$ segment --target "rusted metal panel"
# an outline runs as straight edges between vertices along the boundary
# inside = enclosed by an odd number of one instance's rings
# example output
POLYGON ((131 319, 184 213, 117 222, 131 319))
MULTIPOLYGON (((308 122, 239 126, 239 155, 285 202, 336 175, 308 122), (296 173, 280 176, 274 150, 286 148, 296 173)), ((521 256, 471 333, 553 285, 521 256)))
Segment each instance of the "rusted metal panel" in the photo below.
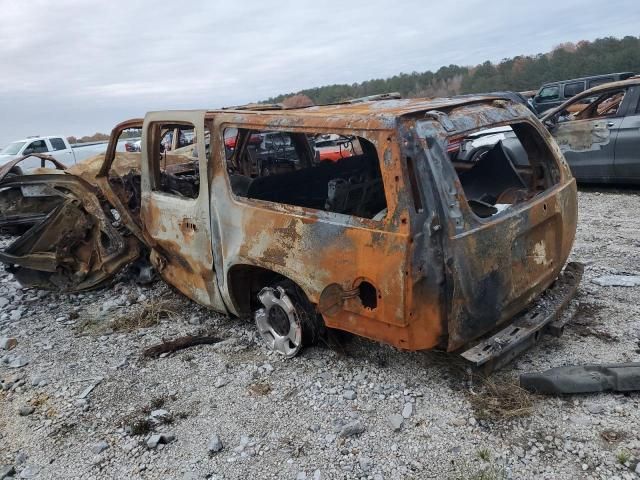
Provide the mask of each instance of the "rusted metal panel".
POLYGON ((544 292, 540 302, 531 309, 516 317, 508 326, 464 352, 460 354, 475 367, 487 373, 504 365, 512 360, 523 351, 538 341, 543 333, 548 332, 555 335, 560 332, 554 331, 553 324, 558 320, 575 294, 584 271, 584 265, 575 263, 569 263, 550 289, 544 292))

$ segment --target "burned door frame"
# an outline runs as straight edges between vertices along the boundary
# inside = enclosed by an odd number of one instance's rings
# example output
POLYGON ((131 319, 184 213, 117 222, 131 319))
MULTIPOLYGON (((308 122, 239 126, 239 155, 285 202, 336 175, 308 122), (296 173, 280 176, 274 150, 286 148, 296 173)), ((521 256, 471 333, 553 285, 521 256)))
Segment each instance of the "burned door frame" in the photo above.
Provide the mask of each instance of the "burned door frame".
POLYGON ((347 128, 342 118, 330 123, 326 119, 294 118, 279 118, 276 123, 269 114, 215 113, 212 137, 216 138, 214 153, 215 172, 212 184, 213 230, 220 247, 222 267, 216 264, 222 294, 232 313, 239 315, 248 311, 247 299, 239 299, 238 290, 250 288, 246 272, 273 272, 296 283, 322 313, 327 326, 345 330, 367 337, 392 343, 410 343, 406 328, 411 318, 406 314, 407 294, 405 277, 408 273, 410 219, 399 143, 395 129, 347 128), (371 142, 376 148, 387 205, 387 214, 382 221, 238 196, 233 193, 227 171, 223 137, 225 128, 306 133, 342 133, 361 137, 371 142), (369 282, 376 290, 376 306, 370 309, 363 306, 357 292, 363 282, 369 282), (323 310, 323 301, 329 294, 339 305, 323 310), (238 288, 240 271, 245 275, 238 288))
POLYGON ((614 170, 617 182, 621 182, 630 181, 634 183, 640 181, 640 85, 629 87, 625 104, 621 106, 625 109, 622 113, 623 117, 622 121, 618 129, 618 135, 616 139, 614 159, 614 170))
POLYGON ((209 160, 206 154, 205 141, 205 121, 206 111, 171 111, 169 112, 153 112, 146 115, 143 124, 142 142, 141 211, 140 217, 144 236, 151 248, 151 262, 164 279, 196 302, 222 312, 227 311, 218 286, 215 270, 211 229, 210 180, 209 160), (196 133, 196 146, 198 154, 198 169, 200 178, 198 196, 194 199, 160 191, 158 187, 160 171, 153 166, 155 154, 156 134, 160 135, 160 130, 154 126, 166 123, 192 125, 196 133))

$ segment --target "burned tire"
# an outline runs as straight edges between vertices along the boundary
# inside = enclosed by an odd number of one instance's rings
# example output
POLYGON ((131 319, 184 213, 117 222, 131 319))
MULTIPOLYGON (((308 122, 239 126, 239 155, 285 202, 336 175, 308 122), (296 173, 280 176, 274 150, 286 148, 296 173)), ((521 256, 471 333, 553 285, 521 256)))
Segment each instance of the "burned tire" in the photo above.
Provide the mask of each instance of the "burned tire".
POLYGON ((258 293, 258 300, 263 306, 254 312, 254 318, 259 334, 267 347, 276 352, 290 359, 298 354, 303 347, 316 343, 324 330, 321 318, 302 290, 296 284, 286 279, 264 288, 258 293))

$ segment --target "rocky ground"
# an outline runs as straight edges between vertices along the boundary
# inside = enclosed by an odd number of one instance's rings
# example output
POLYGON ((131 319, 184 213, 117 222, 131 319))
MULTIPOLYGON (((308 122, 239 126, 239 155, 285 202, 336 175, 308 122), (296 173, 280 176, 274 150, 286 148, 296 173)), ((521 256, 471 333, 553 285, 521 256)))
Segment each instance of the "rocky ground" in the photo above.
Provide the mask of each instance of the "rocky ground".
POLYGON ((578 314, 561 339, 548 337, 486 383, 440 353, 404 353, 358 338, 338 349, 318 346, 287 362, 262 348, 251 322, 225 318, 195 305, 160 282, 144 288, 127 281, 99 291, 75 295, 50 294, 20 287, 0 266, 0 356, 0 478, 235 479, 266 478, 282 479, 382 478, 495 479, 512 478, 583 479, 640 478, 640 398, 639 393, 584 395, 559 398, 525 395, 514 387, 518 374, 569 364, 640 361, 640 287, 607 287, 592 282, 604 274, 640 274, 640 196, 634 191, 580 191, 580 224, 572 259, 587 263, 586 274, 580 289, 578 314), (156 359, 141 356, 146 347, 187 334, 213 334, 225 341, 191 348, 156 359))

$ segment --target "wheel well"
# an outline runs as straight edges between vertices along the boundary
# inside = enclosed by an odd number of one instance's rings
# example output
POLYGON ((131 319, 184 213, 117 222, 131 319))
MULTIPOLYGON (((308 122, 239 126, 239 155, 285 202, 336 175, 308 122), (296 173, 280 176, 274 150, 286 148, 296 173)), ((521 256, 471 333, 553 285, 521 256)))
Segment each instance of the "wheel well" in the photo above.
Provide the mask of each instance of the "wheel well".
POLYGON ((257 306, 257 293, 265 286, 288 278, 271 270, 251 265, 237 265, 230 268, 228 275, 228 281, 230 297, 236 308, 239 314, 250 314, 257 306))

